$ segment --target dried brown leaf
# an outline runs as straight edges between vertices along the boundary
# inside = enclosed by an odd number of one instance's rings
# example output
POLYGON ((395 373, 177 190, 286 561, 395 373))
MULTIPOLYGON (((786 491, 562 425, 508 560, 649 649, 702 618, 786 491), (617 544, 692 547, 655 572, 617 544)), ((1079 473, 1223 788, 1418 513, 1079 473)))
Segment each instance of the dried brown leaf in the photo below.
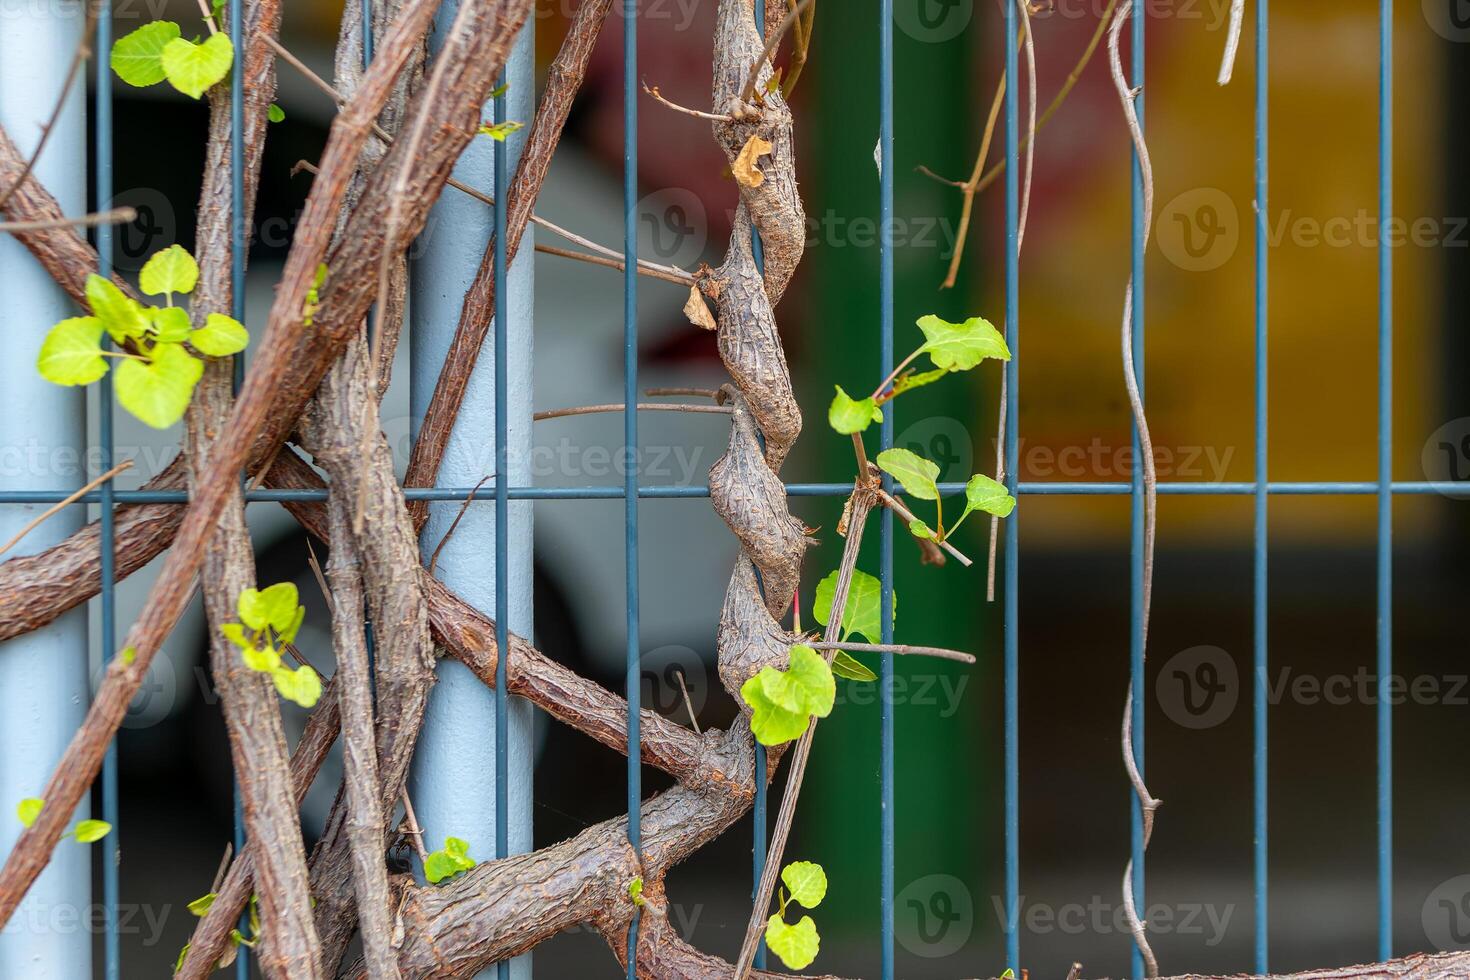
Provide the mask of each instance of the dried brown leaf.
POLYGON ((732 172, 736 180, 745 187, 758 187, 764 182, 765 176, 756 165, 759 157, 771 153, 773 144, 757 135, 752 135, 746 143, 732 165, 732 172))

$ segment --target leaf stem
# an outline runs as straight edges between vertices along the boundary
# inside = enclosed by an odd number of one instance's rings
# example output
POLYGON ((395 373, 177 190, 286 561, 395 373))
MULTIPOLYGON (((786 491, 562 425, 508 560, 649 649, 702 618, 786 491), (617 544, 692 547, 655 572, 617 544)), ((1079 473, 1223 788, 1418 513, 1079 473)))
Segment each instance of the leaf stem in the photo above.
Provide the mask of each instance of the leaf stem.
POLYGON ((924 350, 925 346, 921 345, 894 368, 892 372, 878 385, 871 396, 875 401, 881 404, 892 399, 893 395, 883 401, 879 401, 881 394, 891 385, 907 366, 913 362, 924 350))

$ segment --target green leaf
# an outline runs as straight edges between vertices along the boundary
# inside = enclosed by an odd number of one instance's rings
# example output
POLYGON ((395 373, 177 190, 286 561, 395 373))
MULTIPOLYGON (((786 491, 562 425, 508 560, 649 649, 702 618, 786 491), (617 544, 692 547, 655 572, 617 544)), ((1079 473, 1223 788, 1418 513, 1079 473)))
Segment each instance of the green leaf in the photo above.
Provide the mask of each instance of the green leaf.
POLYGON ((277 104, 273 102, 269 104, 267 114, 268 122, 273 123, 279 123, 285 120, 286 115, 283 109, 277 104))
POLYGON ((829 425, 838 433, 846 435, 862 432, 873 422, 881 422, 883 418, 882 411, 871 397, 855 401, 839 386, 834 386, 836 393, 828 412, 829 425))
POLYGON ((322 694, 322 685, 319 677, 313 668, 307 665, 302 665, 293 671, 285 668, 280 668, 272 672, 272 677, 278 691, 283 698, 306 708, 314 707, 322 694))
POLYGON ((107 360, 100 354, 103 326, 97 317, 76 317, 63 320, 52 327, 45 337, 37 359, 37 369, 43 378, 58 385, 85 385, 97 380, 108 372, 107 360))
POLYGON ((862 682, 871 682, 877 680, 877 675, 859 661, 847 653, 839 650, 835 652, 831 667, 833 674, 847 679, 862 682))
POLYGON ((517 121, 506 121, 501 123, 483 124, 479 127, 479 133, 488 136, 497 141, 502 142, 510 135, 524 128, 524 123, 517 121))
POLYGON ((934 531, 923 521, 917 518, 908 522, 908 528, 913 536, 922 540, 933 540, 936 536, 934 531))
POLYGON ((941 470, 938 465, 906 449, 892 448, 878 454, 875 461, 881 469, 890 474, 901 483, 905 492, 912 497, 927 500, 937 500, 939 495, 936 482, 941 470))
POLYGON ((246 635, 245 627, 239 623, 224 623, 219 627, 222 634, 233 644, 243 650, 248 650, 254 647, 254 641, 252 637, 246 635))
POLYGON ((141 305, 123 293, 111 280, 92 273, 86 280, 85 293, 89 305, 94 315, 100 318, 104 327, 116 342, 121 343, 126 339, 140 337, 148 330, 151 320, 141 305))
POLYGON ((123 664, 130 667, 136 659, 136 649, 132 646, 127 646, 118 655, 123 664))
POLYGON ((191 946, 191 943, 186 943, 181 950, 176 961, 175 966, 174 973, 178 974, 181 970, 191 946))
POLYGON ((641 876, 636 876, 629 882, 628 889, 628 894, 630 898, 636 906, 643 906, 646 902, 642 896, 644 884, 641 876))
POLYGON ((288 644, 293 643, 301 625, 302 625, 306 611, 305 606, 298 606, 296 613, 292 621, 285 629, 277 631, 282 642, 288 644))
POLYGON ((459 858, 467 858, 469 846, 467 841, 456 837, 446 837, 445 842, 444 851, 450 855, 459 858))
POLYGON ((106 821, 91 819, 79 821, 73 832, 77 842, 84 844, 92 843, 105 837, 112 831, 112 825, 106 821))
POLYGON ((453 876, 462 870, 452 857, 441 851, 431 853, 424 863, 424 871, 426 879, 431 883, 437 883, 453 876))
POLYGON ((791 862, 782 870, 781 878, 790 893, 790 897, 801 905, 809 909, 813 909, 820 905, 826 894, 828 883, 824 870, 820 864, 807 861, 791 862))
POLYGON ((164 429, 180 420, 188 407, 194 387, 203 373, 203 363, 175 343, 159 343, 150 352, 151 362, 131 358, 123 360, 115 372, 117 397, 120 404, 140 420, 155 428, 164 429))
POLYGON ((294 582, 281 582, 262 590, 250 589, 243 590, 237 600, 237 610, 243 623, 257 632, 264 630, 268 626, 275 628, 279 634, 294 622, 299 604, 299 594, 294 582))
POLYGON ((245 349, 248 344, 249 336, 244 326, 231 317, 217 313, 210 313, 206 318, 205 325, 189 334, 188 340, 195 349, 207 355, 218 357, 229 356, 245 349))
POLYGON ((175 38, 164 45, 161 54, 161 65, 170 84, 183 93, 197 99, 208 89, 222 80, 230 70, 234 55, 233 45, 229 37, 222 33, 215 33, 198 45, 182 38, 175 38))
POLYGON ((777 745, 799 737, 805 729, 811 716, 824 717, 830 714, 835 700, 835 682, 831 668, 815 650, 803 643, 791 646, 788 668, 784 671, 767 666, 741 686, 742 697, 752 709, 751 727, 754 734, 764 745, 777 745))
POLYGON ((950 372, 941 368, 929 371, 917 373, 907 372, 895 379, 892 388, 895 396, 909 390, 927 385, 941 378, 950 372))
POLYGON ((209 911, 217 897, 217 893, 211 892, 188 903, 186 907, 190 913, 196 917, 204 917, 209 911))
POLYGON ((17 807, 17 815, 22 825, 28 828, 32 826, 44 807, 44 800, 39 798, 28 798, 22 800, 17 807))
POLYGON ((140 289, 147 295, 163 295, 172 293, 187 294, 193 291, 198 281, 199 267, 191 254, 176 243, 153 254, 141 269, 139 281, 140 289))
POLYGON ((768 947, 775 952, 789 969, 798 970, 803 969, 812 963, 819 952, 820 940, 815 924, 810 916, 804 916, 794 925, 786 924, 778 914, 773 914, 768 921, 765 937, 768 947))
POLYGON ((156 341, 168 343, 178 343, 187 339, 191 328, 188 314, 182 307, 153 307, 148 310, 152 320, 152 329, 156 341))
POLYGON ((1001 517, 1007 517, 1014 509, 1016 502, 1003 485, 983 474, 975 474, 968 482, 966 488, 967 509, 979 510, 1001 517))
MULTIPOLYGON (((882 643, 880 608, 881 582, 872 576, 855 569, 852 576, 846 605, 842 617, 842 634, 844 639, 855 632, 871 642, 882 643)), ((813 615, 819 624, 826 625, 830 617, 838 573, 834 570, 817 584, 813 606, 813 615)), ((897 600, 895 591, 892 596, 892 610, 895 619, 897 600)))
POLYGON ((274 674, 281 669, 281 658, 279 652, 273 647, 257 647, 253 643, 242 648, 242 658, 247 667, 255 671, 274 674))
POLYGON ((124 82, 137 87, 145 87, 163 81, 166 75, 161 59, 162 51, 167 44, 180 36, 180 28, 176 23, 168 21, 155 21, 144 25, 116 41, 111 52, 110 61, 111 67, 124 82))
POLYGON ((970 370, 987 357, 1009 362, 1011 356, 1001 333, 988 321, 980 317, 973 317, 957 324, 945 321, 931 314, 920 318, 916 323, 927 339, 921 350, 927 351, 936 367, 948 371, 970 370))
POLYGON ((488 98, 491 99, 497 98, 507 93, 510 87, 509 83, 503 83, 495 88, 488 94, 488 98))

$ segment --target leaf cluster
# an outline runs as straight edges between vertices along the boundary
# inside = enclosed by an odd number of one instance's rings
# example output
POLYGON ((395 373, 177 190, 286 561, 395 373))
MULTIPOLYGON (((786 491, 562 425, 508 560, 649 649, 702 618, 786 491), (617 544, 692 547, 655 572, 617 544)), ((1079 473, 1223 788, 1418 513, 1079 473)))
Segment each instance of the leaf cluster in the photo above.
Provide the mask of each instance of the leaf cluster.
POLYGON ((182 418, 205 366, 196 354, 214 357, 230 356, 244 349, 250 340, 243 325, 225 314, 209 313, 202 327, 193 329, 188 311, 174 304, 174 296, 191 294, 199 278, 198 265, 188 251, 175 244, 152 255, 140 274, 140 288, 145 294, 163 297, 163 306, 146 306, 125 294, 109 279, 92 273, 85 283, 85 293, 92 315, 65 319, 53 326, 44 339, 37 360, 37 370, 47 380, 63 386, 81 386, 95 382, 108 373, 108 357, 120 359, 113 376, 117 401, 133 415, 154 428, 167 428, 182 418), (104 334, 123 350, 103 349, 104 334))
POLYGON ((294 669, 283 665, 282 650, 293 642, 304 619, 305 609, 299 602, 298 590, 293 583, 284 582, 259 590, 253 588, 244 590, 237 599, 237 611, 240 621, 222 624, 219 631, 242 651, 243 662, 250 669, 270 675, 279 694, 287 700, 307 708, 314 707, 322 692, 321 680, 313 668, 304 664, 294 669))
POLYGON ((815 909, 825 897, 828 881, 822 866, 813 862, 802 861, 789 864, 782 870, 781 876, 784 886, 778 894, 779 910, 768 918, 765 937, 768 947, 777 954, 789 969, 802 970, 814 961, 820 949, 820 938, 815 923, 809 915, 804 915, 794 924, 786 923, 785 917, 788 904, 794 902, 808 909, 815 909))
MULTIPOLYGON (((454 837, 447 837, 443 848, 428 855, 424 862, 424 877, 431 883, 437 884, 475 867, 477 862, 468 855, 469 844, 464 840, 454 837)), ((641 879, 638 884, 641 895, 641 879)))

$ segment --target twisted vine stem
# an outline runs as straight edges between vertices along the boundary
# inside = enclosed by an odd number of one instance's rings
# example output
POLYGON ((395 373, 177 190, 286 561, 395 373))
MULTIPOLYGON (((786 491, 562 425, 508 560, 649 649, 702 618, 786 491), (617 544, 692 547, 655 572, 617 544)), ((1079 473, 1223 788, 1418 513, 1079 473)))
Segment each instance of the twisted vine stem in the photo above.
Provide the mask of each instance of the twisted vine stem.
MULTIPOLYGON (((1134 362, 1133 309, 1134 279, 1130 276, 1125 296, 1121 330, 1123 369, 1130 407, 1139 440, 1144 490, 1144 529, 1141 610, 1141 645, 1146 656, 1148 627, 1151 607, 1157 512, 1157 481, 1152 441, 1134 362)), ((1133 0, 1127 0, 1119 7, 1109 30, 1108 46, 1111 74, 1138 159, 1143 191, 1143 219, 1144 237, 1142 251, 1146 252, 1152 221, 1154 188, 1151 161, 1134 103, 1137 94, 1128 85, 1122 69, 1119 47, 1120 30, 1133 11, 1133 0)), ((1143 852, 1147 851, 1160 801, 1149 792, 1135 758, 1132 735, 1133 689, 1131 681, 1125 700, 1122 727, 1122 750, 1125 767, 1143 816, 1143 852)), ((1130 856, 1123 875, 1123 904, 1131 933, 1144 960, 1148 977, 1158 977, 1159 967, 1136 908, 1133 860, 1130 856)))

